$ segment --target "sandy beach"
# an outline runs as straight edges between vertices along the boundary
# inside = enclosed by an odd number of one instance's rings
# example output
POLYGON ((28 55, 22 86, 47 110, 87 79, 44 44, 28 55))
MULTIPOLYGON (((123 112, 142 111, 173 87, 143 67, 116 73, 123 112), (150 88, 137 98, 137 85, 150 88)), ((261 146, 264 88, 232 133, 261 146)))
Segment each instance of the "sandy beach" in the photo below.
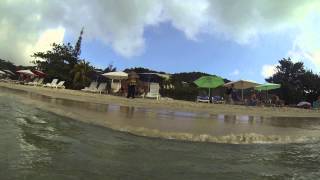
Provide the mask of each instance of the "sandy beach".
POLYGON ((136 98, 134 99, 103 94, 84 93, 80 91, 64 89, 55 89, 21 85, 4 83, 0 83, 0 87, 4 88, 4 94, 8 95, 12 94, 15 98, 20 98, 19 101, 37 108, 86 123, 106 127, 115 130, 141 136, 169 139, 203 142, 228 143, 236 144, 259 143, 278 143, 303 142, 314 138, 318 138, 318 130, 313 128, 309 129, 310 125, 317 127, 317 118, 320 117, 320 111, 285 107, 252 107, 236 105, 216 104, 212 104, 181 101, 164 98, 160 100, 136 98))
POLYGON ((13 89, 21 90, 29 92, 35 93, 52 97, 80 101, 85 102, 89 102, 105 104, 113 104, 122 106, 145 107, 143 108, 162 109, 176 111, 191 112, 195 112, 199 113, 203 112, 213 114, 247 115, 252 116, 259 116, 270 117, 274 116, 279 117, 320 117, 320 110, 315 110, 303 109, 287 107, 252 107, 236 105, 218 104, 214 104, 200 103, 185 101, 175 100, 164 98, 160 100, 136 98, 134 99, 128 99, 124 97, 102 94, 87 93, 81 91, 65 89, 57 89, 38 87, 21 85, 5 83, 1 82, 0 86, 13 89))
POLYGON ((13 84, 0 82, 0 86, 13 89, 21 90, 47 96, 84 102, 89 102, 105 104, 113 104, 122 106, 145 107, 143 108, 162 109, 175 111, 190 112, 195 112, 199 113, 203 112, 213 114, 247 115, 249 116, 280 117, 320 117, 320 110, 315 110, 303 109, 287 107, 252 107, 236 105, 218 104, 212 104, 191 102, 185 101, 175 100, 164 98, 160 100, 150 99, 134 98, 136 99, 128 99, 124 97, 102 94, 87 93, 82 91, 63 89, 57 89, 38 87, 13 84))

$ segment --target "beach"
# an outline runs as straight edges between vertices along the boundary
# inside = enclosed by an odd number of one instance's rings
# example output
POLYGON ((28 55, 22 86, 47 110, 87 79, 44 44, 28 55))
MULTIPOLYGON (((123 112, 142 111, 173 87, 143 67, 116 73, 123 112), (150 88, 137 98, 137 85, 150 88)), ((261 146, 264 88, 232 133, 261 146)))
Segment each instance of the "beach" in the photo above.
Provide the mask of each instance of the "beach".
POLYGON ((231 179, 236 175, 245 179, 260 179, 266 177, 285 179, 293 177, 287 173, 296 170, 295 177, 309 177, 316 180, 319 174, 317 170, 319 160, 320 124, 318 111, 292 108, 271 108, 207 104, 164 99, 158 101, 153 99, 127 99, 123 97, 86 93, 79 91, 38 87, 0 83, 0 118, 2 126, 0 156, 1 161, 0 166, 4 171, 4 175, 10 179, 35 179, 73 179, 79 177, 98 179, 109 177, 139 179, 143 176, 156 177, 152 179, 185 179, 196 174, 196 178, 205 179, 209 177, 219 179, 231 179))
POLYGON ((188 112, 203 113, 217 114, 240 115, 272 117, 320 117, 320 110, 304 109, 288 107, 264 107, 256 106, 258 107, 246 106, 235 105, 221 104, 217 104, 199 103, 187 101, 175 100, 167 98, 161 98, 161 100, 149 99, 138 98, 132 99, 128 99, 124 97, 103 94, 89 93, 84 92, 76 90, 62 89, 47 88, 31 86, 12 84, 0 82, 0 87, 2 87, 30 92, 35 93, 40 95, 44 95, 52 97, 83 102, 87 102, 105 104, 112 104, 122 106, 142 107, 144 108, 159 109, 188 112))
POLYGON ((4 83, 0 83, 1 96, 6 96, 11 97, 15 100, 20 102, 24 105, 93 125, 97 125, 118 131, 140 136, 167 139, 171 139, 198 142, 207 142, 236 144, 269 143, 295 143, 304 142, 320 138, 318 134, 318 130, 320 126, 318 119, 320 112, 316 110, 312 110, 282 107, 252 107, 236 105, 214 104, 200 103, 174 100, 166 98, 161 98, 160 100, 139 98, 131 99, 111 95, 87 93, 75 90, 48 88, 4 83))

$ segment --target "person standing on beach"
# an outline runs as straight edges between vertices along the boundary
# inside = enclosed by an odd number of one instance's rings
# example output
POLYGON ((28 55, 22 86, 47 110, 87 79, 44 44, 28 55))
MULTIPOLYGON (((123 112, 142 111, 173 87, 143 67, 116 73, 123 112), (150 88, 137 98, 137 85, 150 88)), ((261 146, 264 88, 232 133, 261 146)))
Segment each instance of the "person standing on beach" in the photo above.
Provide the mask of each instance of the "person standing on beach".
POLYGON ((227 103, 233 104, 231 103, 233 103, 232 96, 234 92, 233 91, 233 83, 230 88, 229 86, 226 90, 226 99, 227 103))
POLYGON ((129 74, 128 81, 128 91, 127 98, 135 98, 135 91, 137 83, 137 77, 136 73, 132 72, 129 74))

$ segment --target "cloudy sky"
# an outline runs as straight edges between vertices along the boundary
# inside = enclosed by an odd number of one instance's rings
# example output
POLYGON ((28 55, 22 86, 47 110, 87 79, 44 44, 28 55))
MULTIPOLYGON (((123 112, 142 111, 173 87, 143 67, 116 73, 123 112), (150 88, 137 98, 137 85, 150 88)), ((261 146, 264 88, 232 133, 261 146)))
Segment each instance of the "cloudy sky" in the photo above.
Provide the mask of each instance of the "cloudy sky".
POLYGON ((0 58, 9 60, 19 64, 27 64, 33 59, 29 56, 34 52, 48 50, 51 43, 75 42, 83 26, 85 32, 82 47, 82 57, 87 59, 97 67, 103 68, 112 63, 120 70, 129 67, 140 66, 170 72, 201 71, 226 77, 233 80, 242 79, 248 79, 263 82, 264 78, 271 75, 278 60, 289 56, 296 61, 303 61, 308 68, 316 72, 320 72, 320 0, 314 0, 89 0, 27 0, 0 0, 0 58))

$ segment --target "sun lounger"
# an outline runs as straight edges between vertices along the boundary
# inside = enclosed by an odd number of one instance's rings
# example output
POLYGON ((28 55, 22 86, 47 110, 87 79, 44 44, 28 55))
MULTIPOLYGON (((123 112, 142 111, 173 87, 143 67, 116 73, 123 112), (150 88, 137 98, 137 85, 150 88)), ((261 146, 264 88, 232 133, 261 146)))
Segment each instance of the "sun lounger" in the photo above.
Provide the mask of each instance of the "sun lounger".
POLYGON ((58 79, 53 79, 51 83, 48 83, 43 86, 44 87, 53 87, 57 86, 58 79))
POLYGON ((101 95, 102 92, 106 92, 107 83, 100 83, 97 89, 96 90, 92 90, 89 92, 100 93, 101 95))
POLYGON ((218 96, 213 96, 212 99, 212 103, 217 104, 224 104, 225 102, 223 98, 224 97, 218 96))
POLYGON ((94 90, 97 90, 98 82, 94 81, 90 83, 89 87, 84 87, 86 88, 80 90, 84 91, 88 91, 87 92, 94 90))
POLYGON ((201 102, 210 103, 210 101, 209 96, 197 96, 196 102, 201 102))
POLYGON ((7 82, 7 83, 11 81, 12 80, 8 77, 5 78, 0 80, 2 82, 7 82))
POLYGON ((33 81, 25 83, 25 85, 34 85, 39 79, 40 78, 35 78, 33 81))
POLYGON ((65 84, 65 81, 61 81, 56 85, 52 86, 52 88, 58 88, 65 89, 64 82, 65 84))
POLYGON ((36 86, 40 86, 43 85, 44 78, 40 78, 39 81, 38 81, 32 85, 36 86))
POLYGON ((150 90, 146 95, 145 97, 148 98, 156 98, 158 100, 160 99, 160 95, 159 91, 160 87, 158 83, 150 83, 150 90))
POLYGON ((121 83, 119 82, 112 82, 111 85, 111 89, 112 93, 117 93, 120 89, 121 87, 121 83))

